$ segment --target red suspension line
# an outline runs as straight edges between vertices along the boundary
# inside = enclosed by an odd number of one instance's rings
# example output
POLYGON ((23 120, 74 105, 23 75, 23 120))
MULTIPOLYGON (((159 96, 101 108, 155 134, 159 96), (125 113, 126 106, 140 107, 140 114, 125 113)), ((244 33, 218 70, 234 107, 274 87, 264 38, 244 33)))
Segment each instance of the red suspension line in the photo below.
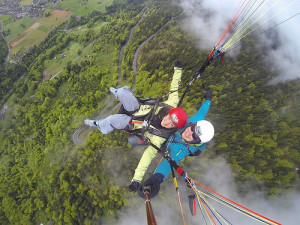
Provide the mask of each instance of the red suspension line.
POLYGON ((193 180, 189 178, 188 180, 187 178, 187 181, 193 190, 195 194, 196 194, 198 199, 201 203, 201 204, 205 210, 207 214, 210 218, 211 220, 214 224, 215 225, 216 225, 216 223, 210 213, 200 197, 199 196, 198 194, 191 183, 190 180, 193 180))
POLYGON ((233 26, 238 19, 242 13, 247 7, 251 0, 244 0, 243 1, 241 5, 238 10, 236 10, 232 19, 230 19, 227 25, 227 28, 220 37, 216 45, 219 45, 221 41, 222 41, 229 31, 233 26), (245 4, 244 8, 243 6, 244 4, 246 1, 249 1, 245 4), (243 9, 241 8, 243 7, 243 9))
POLYGON ((281 224, 272 220, 257 213, 237 203, 223 196, 207 187, 203 185, 189 177, 186 177, 196 183, 202 187, 219 196, 220 197, 221 197, 234 204, 252 213, 263 218, 268 221, 269 221, 278 225, 282 225, 281 224))

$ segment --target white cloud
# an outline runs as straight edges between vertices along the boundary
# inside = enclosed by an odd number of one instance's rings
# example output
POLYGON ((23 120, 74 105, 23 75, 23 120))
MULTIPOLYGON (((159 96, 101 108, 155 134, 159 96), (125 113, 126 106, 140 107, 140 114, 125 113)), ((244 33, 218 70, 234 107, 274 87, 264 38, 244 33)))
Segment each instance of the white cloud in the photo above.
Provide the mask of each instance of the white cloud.
MULTIPOLYGON (((196 179, 195 174, 191 173, 190 176, 198 181, 202 184, 208 187, 222 195, 272 220, 283 224, 294 225, 299 224, 300 219, 299 209, 300 194, 294 190, 290 190, 275 199, 267 199, 262 192, 257 191, 250 182, 244 184, 250 190, 248 194, 242 196, 238 191, 236 184, 232 175, 232 170, 223 158, 216 158, 213 160, 202 157, 198 157, 188 166, 184 164, 184 169, 189 172, 196 168, 199 172, 196 179)), ((162 188, 158 196, 152 199, 152 205, 156 219, 157 224, 167 224, 182 225, 183 223, 177 196, 171 176, 162 184, 162 188)), ((144 200, 134 195, 129 201, 127 206, 123 209, 120 215, 120 220, 118 225, 124 225, 147 224, 146 210, 144 200)), ((215 209, 225 217, 231 224, 252 225, 258 225, 262 223, 252 219, 245 215, 239 213, 212 200, 208 199, 215 209)), ((195 225, 198 224, 205 224, 198 205, 197 207, 197 216, 191 216, 188 204, 187 196, 191 194, 191 190, 187 188, 184 182, 176 175, 180 190, 181 201, 183 206, 185 220, 187 224, 195 225)))
MULTIPOLYGON (((197 37, 199 38, 198 46, 202 49, 211 50, 226 27, 227 23, 239 6, 240 0, 228 0, 224 1, 220 0, 184 0, 180 2, 180 6, 185 10, 185 19, 183 25, 186 30, 197 37)), ((276 31, 277 33, 276 43, 264 34, 259 36, 266 45, 272 47, 268 48, 266 55, 268 55, 268 61, 273 69, 279 72, 279 76, 273 81, 285 81, 300 78, 300 48, 299 33, 300 15, 299 15, 273 28, 272 31, 276 31)), ((274 15, 276 15, 269 21, 263 25, 258 33, 264 30, 268 29, 281 22, 300 12, 300 1, 298 0, 279 1, 271 0, 260 0, 255 2, 256 6, 261 3, 263 6, 253 18, 258 18, 262 15, 261 19, 257 21, 257 24, 262 24, 274 15)))

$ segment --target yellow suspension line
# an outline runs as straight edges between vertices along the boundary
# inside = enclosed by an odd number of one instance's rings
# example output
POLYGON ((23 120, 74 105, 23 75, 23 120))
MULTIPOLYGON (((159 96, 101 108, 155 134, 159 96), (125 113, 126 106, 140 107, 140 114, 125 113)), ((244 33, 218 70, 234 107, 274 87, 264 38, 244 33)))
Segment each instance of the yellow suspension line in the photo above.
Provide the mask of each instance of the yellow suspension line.
MULTIPOLYGON (((199 199, 197 196, 197 201, 202 214, 202 215, 204 219, 206 224, 207 224, 205 219, 204 212, 203 214, 204 209, 201 204, 199 199)), ((198 194, 194 192, 196 195, 198 194)))
POLYGON ((289 3, 291 4, 289 4, 285 7, 280 10, 276 13, 264 21, 264 22, 257 26, 252 30, 251 30, 239 39, 234 41, 230 46, 226 47, 223 48, 227 49, 238 42, 239 41, 244 38, 257 29, 262 26, 266 23, 268 22, 283 11, 285 10, 297 1, 299 0, 295 0, 291 2, 289 3))
MULTIPOLYGON (((254 217, 259 217, 259 216, 256 215, 248 211, 247 212, 247 213, 253 215, 253 217, 252 217, 249 215, 248 215, 244 212, 243 211, 245 211, 245 210, 236 205, 235 207, 237 207, 235 208, 234 208, 231 203, 230 203, 225 200, 223 200, 227 202, 227 204, 226 204, 223 202, 210 196, 207 194, 197 189, 197 192, 201 193, 206 196, 209 197, 215 201, 236 211, 239 213, 243 214, 249 217, 250 218, 251 218, 258 221, 259 222, 269 225, 269 224, 273 224, 276 225, 276 224, 270 221, 271 222, 268 222, 262 221, 254 217), (236 208, 239 208, 241 211, 237 210, 236 208)), ((264 219, 260 217, 261 219, 264 220, 264 219)))
POLYGON ((238 28, 230 38, 228 42, 226 44, 229 42, 229 43, 239 35, 239 33, 240 33, 244 30, 247 25, 246 25, 259 11, 258 9, 264 5, 262 4, 264 4, 269 0, 264 0, 259 6, 254 9, 254 12, 251 12, 245 19, 242 23, 240 27, 238 28))
POLYGON ((192 185, 190 181, 189 180, 188 178, 187 180, 189 184, 192 188, 197 197, 197 198, 201 203, 201 204, 205 210, 206 213, 209 220, 210 220, 211 224, 212 224, 216 225, 215 221, 214 221, 209 212, 205 206, 203 202, 199 196, 197 191, 196 193, 195 187, 196 186, 192 185))
MULTIPOLYGON (((244 33, 254 24, 259 20, 266 14, 276 5, 282 0, 278 0, 274 3, 263 13, 250 24, 247 26, 242 27, 236 32, 235 33, 230 39, 229 42, 226 43, 225 46, 230 44, 232 42, 237 39, 241 39, 239 37, 244 33)), ((253 14, 250 18, 248 18, 246 22, 250 21, 250 19, 253 19, 251 18, 259 12, 257 10, 257 12, 253 14)), ((264 1, 263 4, 267 2, 265 1, 264 1)), ((260 7, 263 5, 258 6, 260 7)))
POLYGON ((201 197, 208 206, 219 216, 222 221, 223 219, 223 223, 224 221, 226 225, 228 225, 228 223, 226 221, 214 208, 206 199, 201 192, 200 194, 199 192, 199 195, 203 195, 201 197))
POLYGON ((278 4, 281 0, 278 0, 270 6, 264 13, 255 20, 249 25, 241 31, 237 33, 237 32, 232 36, 234 37, 231 37, 229 41, 225 44, 224 48, 226 49, 235 43, 239 40, 243 38, 241 38, 237 37, 237 35, 241 36, 242 35, 254 24, 269 12, 274 6, 278 4))

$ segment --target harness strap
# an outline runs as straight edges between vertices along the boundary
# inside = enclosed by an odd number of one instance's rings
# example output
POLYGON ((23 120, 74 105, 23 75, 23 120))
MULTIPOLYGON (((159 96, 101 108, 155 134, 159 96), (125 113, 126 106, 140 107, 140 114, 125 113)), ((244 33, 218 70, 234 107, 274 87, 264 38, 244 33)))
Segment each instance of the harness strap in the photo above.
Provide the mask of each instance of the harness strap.
MULTIPOLYGON (((164 158, 167 159, 167 160, 170 164, 171 168, 174 168, 179 175, 182 176, 185 172, 169 155, 165 154, 164 154, 164 158)), ((161 151, 164 150, 160 148, 155 145, 148 140, 149 144, 153 147, 159 152, 163 153, 165 152, 161 151)))
MULTIPOLYGON (((146 141, 146 138, 144 134, 148 131, 149 133, 160 137, 168 139, 167 138, 174 132, 170 131, 169 132, 165 129, 163 129, 159 130, 151 127, 150 126, 147 130, 142 128, 137 129, 129 131, 132 132, 130 133, 137 136, 144 141, 146 141)), ((141 121, 132 121, 131 124, 143 124, 143 122, 141 121)))
POLYGON ((143 124, 143 122, 141 121, 132 121, 131 119, 131 123, 132 125, 135 124, 143 124))

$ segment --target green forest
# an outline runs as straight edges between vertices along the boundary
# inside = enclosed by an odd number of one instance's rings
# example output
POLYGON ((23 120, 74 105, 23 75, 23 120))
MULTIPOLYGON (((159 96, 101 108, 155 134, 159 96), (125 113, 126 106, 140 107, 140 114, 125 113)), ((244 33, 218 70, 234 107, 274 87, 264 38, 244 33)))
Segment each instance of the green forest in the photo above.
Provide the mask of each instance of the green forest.
MULTIPOLYGON (((5 41, 3 39, 2 34, 0 37, 0 61, 1 65, 3 65, 5 61, 5 57, 6 57, 8 51, 5 41)), ((2 69, 2 66, 1 67, 2 69)))
MULTIPOLYGON (((121 86, 127 85, 131 87, 136 82, 135 95, 155 98, 165 94, 171 80, 175 60, 181 60, 183 67, 182 85, 190 81, 206 58, 209 53, 196 48, 196 39, 181 29, 182 10, 169 0, 115 0, 111 6, 106 7, 105 14, 95 11, 79 19, 74 16, 51 32, 42 43, 32 48, 28 52, 17 64, 4 63, 6 45, 0 39, 0 107, 6 104, 8 108, 0 118, 0 224, 38 224, 53 221, 57 224, 111 224, 104 221, 118 220, 120 211, 133 198, 139 198, 127 189, 144 148, 130 146, 127 142, 127 134, 117 131, 105 136, 95 129, 89 133, 85 142, 80 145, 75 145, 72 139, 74 132, 83 125, 83 119, 99 116, 104 108, 111 108, 114 104, 108 105, 108 98, 112 98, 108 88, 118 84, 119 55, 122 45, 126 43, 131 29, 138 23, 132 34, 132 38, 124 50, 121 67, 121 86), (79 43, 85 46, 91 43, 92 53, 75 62, 70 60, 61 73, 51 79, 45 79, 43 74, 47 61, 57 58, 73 43, 79 43), (135 79, 132 67, 135 52, 144 41, 164 25, 162 30, 142 48, 138 56, 138 71, 135 79), (99 31, 87 30, 80 34, 60 31, 66 29, 76 29, 80 26, 92 27, 98 21, 104 24, 99 31)), ((295 187, 298 179, 295 168, 300 166, 300 123, 298 119, 300 115, 300 80, 268 85, 268 82, 277 75, 265 66, 263 50, 255 45, 257 37, 249 36, 242 42, 240 54, 235 58, 226 57, 222 66, 215 62, 207 68, 201 79, 196 80, 184 100, 182 106, 191 117, 198 109, 204 100, 204 92, 212 87, 214 96, 207 118, 214 124, 216 132, 213 142, 208 145, 208 158, 223 157, 232 167, 234 177, 242 192, 248 191, 242 184, 251 181, 270 198, 274 198, 287 189, 295 187)), ((185 167, 185 161, 202 164, 200 159, 195 157, 183 161, 182 166, 190 172, 201 176, 201 172, 194 168, 185 167)), ((145 204, 141 201, 141 208, 145 204)))

